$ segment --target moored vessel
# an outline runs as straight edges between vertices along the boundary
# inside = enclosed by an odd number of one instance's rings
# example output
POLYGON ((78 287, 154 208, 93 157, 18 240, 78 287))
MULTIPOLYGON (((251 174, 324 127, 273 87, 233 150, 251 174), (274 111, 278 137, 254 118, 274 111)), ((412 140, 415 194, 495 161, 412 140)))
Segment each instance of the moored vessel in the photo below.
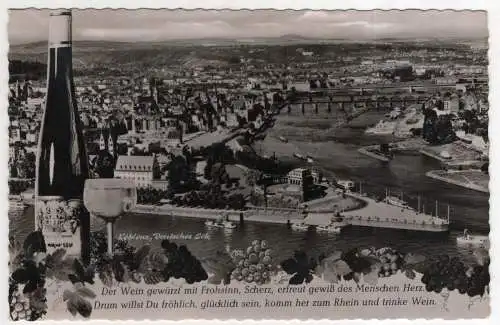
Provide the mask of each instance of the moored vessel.
POLYGON ((466 229, 465 229, 463 234, 459 236, 457 236, 456 240, 458 245, 465 245, 481 247, 485 248, 489 248, 489 236, 482 235, 478 235, 470 234, 468 230, 466 229))
POLYGON ((330 225, 320 225, 316 226, 316 230, 319 231, 333 233, 337 234, 341 233, 342 228, 339 226, 332 224, 328 224, 330 225))
POLYGON ((301 223, 292 223, 291 228, 295 230, 305 231, 309 229, 309 225, 308 225, 303 222, 299 222, 301 223))
POLYGON ((216 228, 233 229, 236 228, 236 225, 232 222, 228 220, 208 220, 204 223, 207 227, 216 228))
POLYGON ((17 212, 21 212, 24 211, 27 206, 22 200, 23 199, 9 199, 9 211, 17 212))

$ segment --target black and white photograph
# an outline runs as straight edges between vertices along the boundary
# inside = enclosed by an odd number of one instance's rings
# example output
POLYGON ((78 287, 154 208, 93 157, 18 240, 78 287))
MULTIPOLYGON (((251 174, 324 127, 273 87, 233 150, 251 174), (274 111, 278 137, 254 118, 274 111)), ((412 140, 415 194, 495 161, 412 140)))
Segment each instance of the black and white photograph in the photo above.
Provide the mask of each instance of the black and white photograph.
POLYGON ((257 319, 344 319, 427 318, 456 319, 487 318, 490 313, 489 133, 488 12, 475 10, 328 10, 38 9, 10 9, 8 15, 8 88, 9 318, 13 321, 105 319, 110 320, 257 319))

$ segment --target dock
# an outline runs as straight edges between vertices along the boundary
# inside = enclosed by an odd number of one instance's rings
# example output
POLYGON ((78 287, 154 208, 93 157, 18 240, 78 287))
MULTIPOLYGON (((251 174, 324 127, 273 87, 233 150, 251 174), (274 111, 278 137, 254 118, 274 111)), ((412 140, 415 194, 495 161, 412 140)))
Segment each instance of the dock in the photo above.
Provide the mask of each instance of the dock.
POLYGON ((373 150, 375 150, 379 147, 376 145, 372 146, 363 147, 358 149, 358 152, 365 155, 383 162, 388 162, 392 159, 384 155, 373 152, 373 150))
POLYGON ((449 220, 423 213, 410 208, 406 208, 390 205, 384 202, 379 202, 371 198, 355 193, 347 193, 347 195, 366 202, 366 206, 360 209, 341 213, 348 223, 354 226, 359 226, 385 228, 401 229, 418 231, 435 232, 446 232, 449 228, 449 220))

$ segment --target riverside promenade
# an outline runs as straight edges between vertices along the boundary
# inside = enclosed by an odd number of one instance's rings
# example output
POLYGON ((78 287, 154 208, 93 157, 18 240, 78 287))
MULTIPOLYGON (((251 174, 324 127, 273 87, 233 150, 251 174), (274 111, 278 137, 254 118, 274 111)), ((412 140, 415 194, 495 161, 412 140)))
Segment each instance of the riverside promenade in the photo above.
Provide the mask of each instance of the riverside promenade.
POLYGON ((417 211, 411 208, 406 208, 392 205, 382 201, 377 201, 371 198, 355 193, 350 193, 346 195, 356 198, 365 202, 366 204, 363 208, 341 213, 346 222, 354 226, 358 226, 382 228, 404 229, 408 230, 432 232, 446 232, 449 228, 449 220, 446 218, 442 218, 417 211))
POLYGON ((338 212, 342 211, 355 209, 364 205, 361 201, 348 196, 344 198, 333 191, 329 189, 326 197, 306 202, 298 208, 286 208, 260 207, 247 205, 247 209, 243 210, 215 209, 210 209, 198 207, 182 207, 166 204, 156 206, 152 205, 144 205, 138 204, 132 212, 139 214, 152 214, 175 217, 179 217, 203 219, 210 219, 214 220, 226 216, 232 221, 239 222, 242 216, 244 221, 283 224, 307 221, 311 221, 310 225, 317 225, 328 224, 333 216, 338 212))
POLYGON ((142 205, 137 205, 135 209, 131 212, 141 214, 152 214, 175 217, 179 217, 215 220, 222 217, 228 217, 230 221, 239 222, 242 216, 244 221, 284 224, 291 222, 291 223, 303 220, 302 211, 295 209, 272 208, 252 207, 246 210, 207 209, 206 208, 184 207, 173 206, 169 204, 165 204, 160 206, 142 205))

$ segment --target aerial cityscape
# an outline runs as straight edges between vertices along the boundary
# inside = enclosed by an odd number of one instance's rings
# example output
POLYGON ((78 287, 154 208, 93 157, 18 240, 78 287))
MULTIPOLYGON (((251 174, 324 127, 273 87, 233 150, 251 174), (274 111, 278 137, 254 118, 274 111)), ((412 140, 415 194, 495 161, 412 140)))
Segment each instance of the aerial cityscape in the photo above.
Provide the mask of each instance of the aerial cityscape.
MULTIPOLYGON (((397 26, 394 22, 373 21, 364 26, 354 12, 345 11, 343 21, 335 21, 337 12, 256 12, 258 25, 274 26, 279 33, 265 34, 265 28, 245 29, 237 24, 239 13, 223 12, 219 24, 209 24, 216 32, 175 32, 165 39, 135 30, 118 29, 106 39, 99 39, 99 26, 83 29, 83 17, 93 10, 74 10, 72 61, 75 99, 91 178, 113 178, 131 181, 137 189, 137 206, 115 222, 115 236, 137 246, 146 243, 159 246, 162 238, 187 245, 194 256, 207 256, 230 247, 247 247, 257 236, 285 258, 297 250, 317 252, 332 248, 347 250, 357 247, 384 247, 436 256, 444 254, 472 262, 472 245, 488 245, 489 222, 488 127, 488 78, 487 33, 454 33, 448 26, 441 34, 425 27, 420 35, 409 27, 392 36, 383 25, 397 26), (314 28, 299 30, 303 19, 323 21, 330 15, 340 34, 316 33, 314 28), (296 18, 298 28, 276 27, 281 14, 291 25, 296 18), (220 26, 234 22, 235 32, 226 36, 220 26), (348 33, 346 20, 354 26, 348 33)), ((21 33, 14 30, 23 16, 48 17, 48 10, 11 11, 10 37, 23 34, 26 39, 12 39, 9 54, 9 212, 11 237, 21 241, 34 230, 37 173, 37 154, 43 144, 40 135, 47 93, 47 36, 34 30, 21 33)), ((466 19, 486 24, 486 14, 451 12, 443 20, 466 19)), ((119 21, 132 13, 108 10, 110 21, 119 21)), ((91 216, 91 231, 104 230, 104 222, 91 216)), ((206 18, 200 10, 200 22, 206 18)), ((195 11, 185 15, 197 17, 195 11)))

